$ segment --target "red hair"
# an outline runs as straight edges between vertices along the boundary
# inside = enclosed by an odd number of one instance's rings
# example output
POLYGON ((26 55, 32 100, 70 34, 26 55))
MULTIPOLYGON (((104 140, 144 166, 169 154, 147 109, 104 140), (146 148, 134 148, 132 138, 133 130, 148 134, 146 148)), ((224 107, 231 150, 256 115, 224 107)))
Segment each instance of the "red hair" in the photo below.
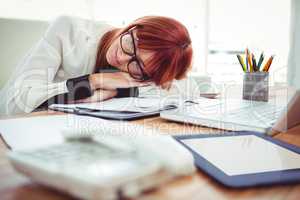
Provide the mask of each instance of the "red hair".
MULTIPOLYGON (((110 33, 102 38, 102 48, 100 43, 100 52, 102 50, 102 59, 97 59, 97 67, 100 63, 99 60, 106 61, 105 54, 113 40, 117 38, 121 34, 136 26, 138 27, 136 32, 139 40, 137 45, 139 49, 145 50, 153 52, 152 56, 145 62, 145 70, 155 84, 158 85, 163 86, 171 83, 174 79, 179 80, 185 77, 191 66, 193 50, 192 48, 191 41, 188 31, 184 25, 172 18, 157 16, 147 16, 138 19, 122 30, 118 29, 113 30, 114 33, 110 33)), ((107 62, 102 64, 108 64, 107 62)))

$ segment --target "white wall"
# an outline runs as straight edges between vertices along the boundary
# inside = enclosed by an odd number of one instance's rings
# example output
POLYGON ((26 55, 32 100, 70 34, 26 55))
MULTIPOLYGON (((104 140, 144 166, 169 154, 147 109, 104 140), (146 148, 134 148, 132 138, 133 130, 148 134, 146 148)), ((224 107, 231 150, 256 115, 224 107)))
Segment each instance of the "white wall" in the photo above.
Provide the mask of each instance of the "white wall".
POLYGON ((48 26, 47 22, 25 20, 7 19, 0 18, 0 78, 0 88, 2 88, 5 83, 16 66, 29 50, 42 36, 48 26))
POLYGON ((300 53, 299 55, 300 49, 300 1, 298 0, 292 0, 291 10, 292 8, 291 17, 290 40, 290 50, 289 54, 288 71, 288 83, 293 86, 297 88, 300 88, 300 53))

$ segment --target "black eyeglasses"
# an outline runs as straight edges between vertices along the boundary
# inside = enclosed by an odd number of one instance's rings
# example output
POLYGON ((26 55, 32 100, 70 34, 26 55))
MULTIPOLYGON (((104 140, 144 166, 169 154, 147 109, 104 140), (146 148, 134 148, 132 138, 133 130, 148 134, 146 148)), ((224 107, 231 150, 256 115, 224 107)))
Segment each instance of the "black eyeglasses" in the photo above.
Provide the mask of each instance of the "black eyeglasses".
POLYGON ((149 80, 151 79, 146 73, 144 69, 144 65, 142 61, 137 57, 136 52, 136 46, 134 37, 133 32, 136 28, 137 27, 134 27, 121 35, 120 38, 120 45, 123 52, 131 57, 127 65, 128 72, 132 78, 137 79, 143 81, 149 80))

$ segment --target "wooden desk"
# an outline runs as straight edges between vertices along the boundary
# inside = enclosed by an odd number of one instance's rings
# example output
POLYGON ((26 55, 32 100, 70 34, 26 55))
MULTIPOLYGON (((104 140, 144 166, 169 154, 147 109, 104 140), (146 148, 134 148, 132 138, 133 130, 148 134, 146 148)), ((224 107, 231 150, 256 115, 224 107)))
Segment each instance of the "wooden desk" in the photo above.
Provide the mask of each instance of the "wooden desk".
MULTIPOLYGON (((146 200, 150 199, 161 200, 173 199, 178 200, 191 200, 195 199, 208 200, 237 200, 242 199, 253 200, 257 200, 261 199, 266 200, 300 200, 300 184, 292 185, 284 185, 264 187, 259 187, 247 189, 233 189, 225 187, 215 181, 199 170, 195 175, 178 179, 169 183, 158 189, 146 193, 137 199, 146 200)), ((27 200, 39 200, 43 199, 48 200, 59 200, 74 199, 67 195, 49 188, 44 187, 35 183, 27 178, 15 172, 5 156, 6 148, 2 141, 0 141, 0 200, 20 200, 18 199, 27 200)), ((188 133, 211 132, 215 131, 214 129, 177 123, 164 120, 157 117, 135 121, 131 123, 137 123, 156 128, 167 134, 170 133, 188 133)), ((300 125, 290 130, 286 133, 282 133, 274 137, 295 145, 300 146, 300 125)), ((24 117, 50 114, 58 114, 60 113, 49 112, 38 112, 24 117)))

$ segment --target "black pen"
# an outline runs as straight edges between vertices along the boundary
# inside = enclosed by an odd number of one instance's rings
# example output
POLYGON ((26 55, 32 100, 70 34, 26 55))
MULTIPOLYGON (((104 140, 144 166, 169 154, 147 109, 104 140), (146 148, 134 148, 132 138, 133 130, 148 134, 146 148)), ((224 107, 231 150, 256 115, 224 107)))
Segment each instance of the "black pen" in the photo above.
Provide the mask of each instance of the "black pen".
POLYGON ((253 70, 254 72, 259 70, 257 70, 256 60, 254 54, 252 54, 252 58, 253 70))
POLYGON ((120 110, 119 111, 117 110, 98 109, 93 109, 80 107, 76 107, 74 110, 74 112, 78 114, 85 113, 99 112, 103 112, 115 114, 127 114, 140 113, 136 111, 130 111, 122 110, 124 111, 120 110))
POLYGON ((263 62, 264 58, 264 53, 262 52, 260 56, 259 61, 257 67, 258 71, 260 71, 260 68, 263 62))

